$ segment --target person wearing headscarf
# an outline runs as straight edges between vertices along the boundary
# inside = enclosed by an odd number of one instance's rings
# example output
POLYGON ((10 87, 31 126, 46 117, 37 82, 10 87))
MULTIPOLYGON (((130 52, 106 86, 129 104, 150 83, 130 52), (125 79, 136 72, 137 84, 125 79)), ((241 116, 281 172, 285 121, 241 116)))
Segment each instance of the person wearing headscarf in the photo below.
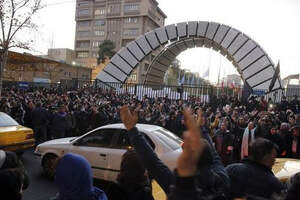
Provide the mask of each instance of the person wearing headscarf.
POLYGON ((107 196, 103 191, 98 188, 93 186, 93 180, 90 163, 83 157, 79 155, 69 153, 65 155, 58 161, 56 169, 55 183, 58 188, 59 193, 56 197, 51 200, 107 200, 107 196))

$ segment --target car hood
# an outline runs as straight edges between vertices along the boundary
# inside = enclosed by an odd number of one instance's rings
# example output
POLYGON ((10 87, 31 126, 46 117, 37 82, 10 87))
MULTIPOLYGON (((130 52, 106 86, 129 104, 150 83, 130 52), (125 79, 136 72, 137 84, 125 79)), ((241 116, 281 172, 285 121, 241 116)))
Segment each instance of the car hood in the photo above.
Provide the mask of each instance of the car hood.
POLYGON ((76 140, 76 137, 71 137, 67 138, 57 139, 45 142, 38 146, 50 145, 55 144, 57 145, 58 144, 67 144, 71 143, 75 138, 76 140))
POLYGON ((295 159, 291 159, 277 158, 275 164, 272 169, 272 170, 277 178, 281 180, 282 182, 286 182, 288 178, 297 173, 300 172, 300 160, 295 159))

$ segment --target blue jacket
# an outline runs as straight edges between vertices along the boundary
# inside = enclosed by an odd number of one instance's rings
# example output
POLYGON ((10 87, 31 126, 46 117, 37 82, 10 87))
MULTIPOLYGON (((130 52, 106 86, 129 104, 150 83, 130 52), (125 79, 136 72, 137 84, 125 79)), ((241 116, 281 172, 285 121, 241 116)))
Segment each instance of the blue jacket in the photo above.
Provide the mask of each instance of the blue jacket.
MULTIPOLYGON (((170 186, 174 186, 176 182, 176 177, 174 173, 158 158, 156 154, 148 143, 143 134, 139 133, 138 128, 134 128, 129 131, 129 135, 130 141, 133 146, 140 157, 146 168, 162 188, 166 194, 170 194, 170 186)), ((204 173, 201 171, 197 177, 202 184, 197 186, 202 188, 206 188, 205 183, 213 182, 213 184, 217 183, 216 187, 215 189, 219 191, 222 190, 224 193, 228 191, 230 181, 228 176, 218 154, 212 146, 212 142, 211 139, 206 131, 203 131, 203 136, 208 142, 211 146, 212 153, 213 159, 213 164, 204 170, 206 172, 204 173)))

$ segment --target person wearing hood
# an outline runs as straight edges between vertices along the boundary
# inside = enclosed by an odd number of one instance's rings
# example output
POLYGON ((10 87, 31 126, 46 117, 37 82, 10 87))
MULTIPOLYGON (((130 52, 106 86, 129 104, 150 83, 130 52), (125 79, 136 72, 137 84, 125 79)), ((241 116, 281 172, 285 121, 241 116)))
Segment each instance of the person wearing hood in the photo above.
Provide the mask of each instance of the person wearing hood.
POLYGON ((56 139, 60 138, 64 138, 65 137, 68 126, 67 119, 67 114, 65 111, 65 106, 60 104, 58 112, 56 112, 53 116, 53 118, 51 123, 51 127, 52 136, 56 139))
MULTIPOLYGON (((129 138, 131 143, 148 171, 158 183, 167 195, 172 193, 171 186, 174 186, 176 183, 176 173, 174 173, 160 160, 143 134, 141 134, 135 126, 138 120, 138 115, 137 115, 139 108, 134 111, 133 114, 129 111, 128 106, 123 106, 120 111, 121 119, 128 131, 129 138)), ((203 153, 197 165, 197 187, 201 188, 200 196, 206 196, 223 197, 229 187, 229 178, 226 173, 223 165, 220 158, 217 153, 213 147, 211 139, 209 136, 208 132, 201 131, 205 140, 206 138, 203 153)), ((185 111, 185 120, 187 115, 185 111)), ((184 199, 190 199, 188 196, 184 199)))
POLYGON ((107 200, 107 196, 103 191, 98 188, 93 186, 93 180, 90 163, 83 157, 79 155, 68 153, 58 160, 57 162, 55 178, 55 183, 58 188, 58 193, 56 197, 49 199, 52 200, 107 200))

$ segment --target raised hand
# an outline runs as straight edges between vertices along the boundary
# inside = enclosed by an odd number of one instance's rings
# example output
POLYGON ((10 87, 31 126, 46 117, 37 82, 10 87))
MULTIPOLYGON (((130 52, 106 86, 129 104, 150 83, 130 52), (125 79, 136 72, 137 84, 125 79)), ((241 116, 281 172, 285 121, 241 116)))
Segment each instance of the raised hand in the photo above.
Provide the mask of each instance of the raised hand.
POLYGON ((133 112, 132 114, 127 105, 125 105, 125 106, 122 106, 121 110, 120 108, 120 115, 121 119, 127 130, 132 130, 130 129, 134 128, 138 121, 138 111, 139 111, 141 106, 138 106, 133 112))
POLYGON ((200 157, 203 151, 205 145, 201 135, 200 129, 198 128, 196 120, 193 117, 190 109, 185 109, 184 114, 184 116, 185 124, 188 130, 184 134, 184 148, 182 153, 178 159, 177 164, 177 171, 179 176, 183 177, 187 177, 195 175, 197 170, 197 165, 200 157))

